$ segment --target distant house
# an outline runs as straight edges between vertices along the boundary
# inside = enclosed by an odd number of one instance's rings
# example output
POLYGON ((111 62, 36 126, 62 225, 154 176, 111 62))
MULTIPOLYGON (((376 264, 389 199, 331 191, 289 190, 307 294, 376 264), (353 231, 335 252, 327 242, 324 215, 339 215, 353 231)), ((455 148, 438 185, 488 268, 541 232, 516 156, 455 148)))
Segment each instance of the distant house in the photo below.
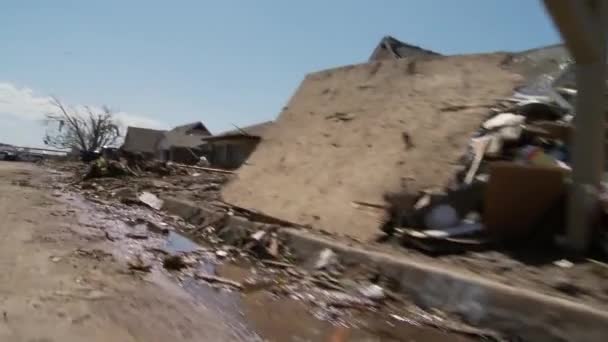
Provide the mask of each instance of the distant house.
POLYGON ((215 167, 230 169, 234 169, 240 167, 249 157, 255 149, 262 138, 265 132, 272 123, 271 121, 262 123, 233 130, 202 139, 207 143, 208 155, 208 159, 211 165, 215 167))
POLYGON ((212 135, 202 122, 196 122, 176 127, 164 134, 157 147, 157 157, 161 160, 189 164, 196 163, 201 155, 206 154, 205 141, 202 139, 212 135))
POLYGON ((397 59, 418 56, 439 56, 441 54, 402 42, 395 38, 390 36, 384 36, 373 52, 369 59, 370 62, 375 61, 391 59, 397 59))
POLYGON ((135 127, 128 126, 124 142, 121 148, 122 150, 133 153, 139 153, 148 158, 155 158, 157 155, 157 147, 160 141, 164 138, 166 131, 135 127))

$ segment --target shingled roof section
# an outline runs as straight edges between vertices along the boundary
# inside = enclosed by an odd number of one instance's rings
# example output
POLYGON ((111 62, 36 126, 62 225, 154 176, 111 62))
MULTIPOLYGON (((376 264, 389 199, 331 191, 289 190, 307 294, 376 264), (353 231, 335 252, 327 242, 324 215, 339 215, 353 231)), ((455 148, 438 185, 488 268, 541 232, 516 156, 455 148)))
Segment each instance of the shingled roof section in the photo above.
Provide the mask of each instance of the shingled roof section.
POLYGON ((165 135, 165 131, 143 128, 129 126, 127 129, 127 133, 122 148, 123 150, 131 152, 155 153, 156 147, 159 142, 165 135))
POLYGON ((235 137, 244 137, 261 138, 265 132, 273 123, 272 121, 268 121, 248 126, 242 127, 238 129, 228 131, 212 136, 204 138, 205 141, 234 138, 235 137))
POLYGON ((168 146, 179 147, 187 147, 192 148, 197 147, 203 144, 203 140, 202 139, 211 135, 210 131, 206 127, 203 123, 199 122, 192 123, 175 127, 170 131, 165 134, 168 146))
POLYGON ((369 62, 390 59, 397 59, 416 56, 440 56, 439 53, 416 46, 405 43, 391 36, 384 36, 373 52, 369 59, 369 62))
POLYGON ((211 135, 210 131, 207 128, 202 122, 195 122, 191 123, 175 127, 169 132, 179 132, 183 134, 196 135, 201 135, 205 136, 207 135, 211 135))

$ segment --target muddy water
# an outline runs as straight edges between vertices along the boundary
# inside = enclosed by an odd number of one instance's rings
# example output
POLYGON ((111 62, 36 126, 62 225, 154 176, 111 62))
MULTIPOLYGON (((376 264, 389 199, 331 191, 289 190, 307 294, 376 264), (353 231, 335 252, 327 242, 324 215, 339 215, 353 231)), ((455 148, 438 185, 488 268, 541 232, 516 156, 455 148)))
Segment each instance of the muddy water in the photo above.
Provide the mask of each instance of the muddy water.
POLYGON ((201 246, 188 238, 174 231, 170 231, 166 239, 166 243, 164 247, 165 250, 170 253, 180 253, 178 252, 189 253, 198 250, 201 246))
MULTIPOLYGON (((463 337, 416 325, 404 318, 379 312, 361 311, 337 314, 314 308, 302 301, 302 296, 276 296, 262 288, 243 293, 217 288, 187 276, 181 278, 180 286, 198 303, 213 312, 230 326, 237 340, 244 341, 291 341, 295 342, 314 341, 344 342, 349 341, 453 341, 459 342, 472 341, 463 337)), ((63 199, 80 210, 82 223, 86 226, 93 227, 91 234, 104 234, 111 237, 114 254, 128 258, 135 254, 144 255, 155 263, 151 278, 159 277, 178 278, 163 269, 158 260, 149 251, 151 247, 161 249, 170 254, 191 252, 201 250, 201 246, 173 230, 166 235, 149 232, 146 224, 138 221, 152 221, 164 225, 162 216, 143 208, 99 204, 88 202, 78 195, 72 193, 63 199), (149 234, 147 239, 125 239, 126 233, 149 234), (101 229, 102 233, 93 231, 101 229)), ((199 259, 198 271, 242 282, 257 271, 252 267, 219 262, 215 257, 199 259)))
MULTIPOLYGON (((448 341, 463 342, 472 340, 461 337, 414 325, 397 316, 392 317, 378 312, 358 312, 345 317, 333 317, 325 311, 313 309, 300 301, 292 298, 277 297, 268 292, 258 291, 240 296, 237 302, 248 324, 259 336, 268 341, 291 341, 295 342, 306 341, 323 341, 340 342, 353 341, 427 341, 431 342, 448 341)), ((217 267, 217 273, 222 276, 243 281, 249 276, 250 271, 244 267, 231 264, 224 264, 217 267)))

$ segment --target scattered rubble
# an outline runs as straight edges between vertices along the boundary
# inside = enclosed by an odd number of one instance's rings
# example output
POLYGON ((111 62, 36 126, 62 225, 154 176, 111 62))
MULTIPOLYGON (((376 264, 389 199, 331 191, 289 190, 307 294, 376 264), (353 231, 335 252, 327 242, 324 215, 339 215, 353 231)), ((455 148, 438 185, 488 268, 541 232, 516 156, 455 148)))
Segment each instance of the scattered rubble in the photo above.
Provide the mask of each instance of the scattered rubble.
POLYGON ((84 177, 85 180, 90 179, 105 177, 135 176, 137 174, 127 166, 113 160, 107 160, 104 158, 99 158, 91 163, 88 171, 84 177))
POLYGON ((319 270, 326 269, 330 267, 338 264, 338 258, 335 252, 334 253, 331 249, 327 249, 327 248, 322 250, 319 254, 319 256, 314 266, 315 269, 319 270))
POLYGON ((149 192, 144 192, 138 196, 138 199, 143 203, 156 210, 160 210, 162 208, 163 202, 163 201, 153 194, 149 192))
POLYGON ((154 233, 165 235, 169 234, 170 230, 165 222, 157 223, 148 221, 146 222, 147 226, 148 230, 149 230, 154 233))

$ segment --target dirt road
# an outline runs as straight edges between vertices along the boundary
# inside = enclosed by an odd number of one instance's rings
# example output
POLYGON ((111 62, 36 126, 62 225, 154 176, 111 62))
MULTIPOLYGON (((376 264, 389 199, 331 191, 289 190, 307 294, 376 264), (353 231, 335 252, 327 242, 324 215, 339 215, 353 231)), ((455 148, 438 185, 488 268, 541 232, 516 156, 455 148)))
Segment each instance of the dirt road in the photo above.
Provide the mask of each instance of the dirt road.
POLYGON ((126 273, 123 268, 113 257, 98 250, 87 253, 88 248, 100 241, 101 237, 82 233, 74 210, 54 199, 52 190, 38 187, 48 181, 44 171, 30 164, 0 162, 0 268, 0 312, 0 341, 50 342, 55 341, 228 341, 237 340, 230 328, 211 311, 193 303, 168 281, 165 288, 126 273))

